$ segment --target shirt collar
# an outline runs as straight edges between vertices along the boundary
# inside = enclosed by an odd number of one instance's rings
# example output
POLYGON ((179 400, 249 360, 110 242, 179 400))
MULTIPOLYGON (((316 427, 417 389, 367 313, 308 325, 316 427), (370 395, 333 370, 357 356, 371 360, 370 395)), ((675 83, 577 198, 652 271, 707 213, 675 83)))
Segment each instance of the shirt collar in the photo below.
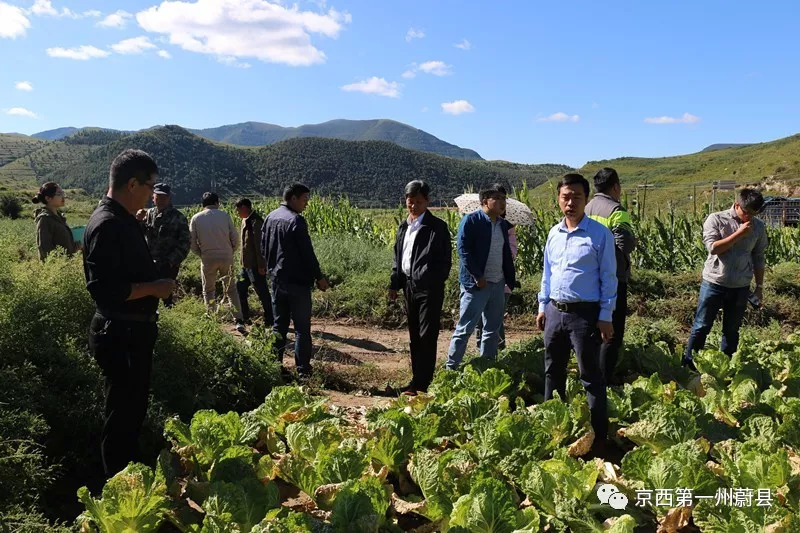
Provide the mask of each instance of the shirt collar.
POLYGON ((110 197, 106 195, 101 199, 100 204, 107 207, 116 214, 121 215, 126 215, 133 218, 133 216, 122 204, 110 197))
POLYGON ((413 221, 410 220, 410 216, 406 218, 407 224, 408 222, 409 227, 417 227, 421 225, 427 211, 426 211, 418 217, 413 221))
MULTIPOLYGON (((575 229, 580 230, 586 231, 589 224, 589 218, 585 213, 578 225, 575 229)), ((563 217, 558 226, 559 230, 567 233, 570 231, 566 224, 566 217, 563 217)))

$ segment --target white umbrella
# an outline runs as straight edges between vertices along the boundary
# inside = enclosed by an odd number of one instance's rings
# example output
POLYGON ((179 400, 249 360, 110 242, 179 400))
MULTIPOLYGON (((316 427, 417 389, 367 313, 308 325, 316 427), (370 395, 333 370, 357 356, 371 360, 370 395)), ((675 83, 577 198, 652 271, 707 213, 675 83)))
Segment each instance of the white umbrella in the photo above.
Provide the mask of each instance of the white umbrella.
MULTIPOLYGON (((506 220, 512 224, 517 225, 532 225, 534 221, 534 217, 529 207, 523 203, 517 200, 508 198, 506 206, 506 220)), ((460 213, 465 214, 481 209, 481 204, 478 193, 461 194, 454 199, 460 213)))

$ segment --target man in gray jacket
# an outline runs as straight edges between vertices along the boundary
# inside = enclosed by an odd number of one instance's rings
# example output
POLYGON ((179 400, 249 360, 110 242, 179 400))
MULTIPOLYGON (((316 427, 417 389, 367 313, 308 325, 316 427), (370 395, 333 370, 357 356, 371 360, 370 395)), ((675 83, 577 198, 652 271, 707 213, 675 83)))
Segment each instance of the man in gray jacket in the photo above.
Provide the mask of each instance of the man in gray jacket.
POLYGON ((703 269, 702 280, 694 323, 683 360, 683 365, 695 369, 693 353, 704 348, 707 336, 720 309, 723 313, 721 350, 731 357, 738 349, 739 331, 746 309, 752 278, 755 277, 756 284, 754 295, 760 306, 763 299, 763 284, 765 268, 765 252, 768 242, 764 221, 754 218, 765 204, 761 193, 752 188, 743 188, 738 192, 736 201, 731 209, 710 214, 704 223, 703 240, 709 253, 703 269))
POLYGON ((610 340, 602 344, 600 352, 600 366, 607 384, 617 384, 621 381, 615 377, 615 369, 624 335, 627 310, 627 286, 630 278, 631 262, 630 256, 635 247, 635 238, 630 214, 620 202, 622 189, 617 172, 612 168, 601 168, 594 177, 595 196, 586 206, 585 214, 610 229, 614 237, 618 284, 616 304, 613 314, 612 321, 614 334, 610 340))
POLYGON ((191 240, 191 250, 201 256, 201 274, 203 290, 203 296, 207 309, 212 310, 212 306, 216 306, 216 283, 218 279, 222 282, 225 291, 232 305, 236 328, 241 333, 246 332, 238 294, 234 283, 233 264, 233 256, 239 245, 238 233, 229 214, 219 209, 219 199, 217 193, 205 192, 202 198, 203 210, 193 216, 189 225, 191 240))

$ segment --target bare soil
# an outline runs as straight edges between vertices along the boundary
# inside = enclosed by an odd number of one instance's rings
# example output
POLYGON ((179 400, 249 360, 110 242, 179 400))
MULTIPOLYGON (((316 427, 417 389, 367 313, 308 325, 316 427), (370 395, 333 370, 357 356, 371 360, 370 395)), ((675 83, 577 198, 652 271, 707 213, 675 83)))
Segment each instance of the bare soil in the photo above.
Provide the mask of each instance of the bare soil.
MULTIPOLYGON (((332 403, 349 411, 354 411, 386 405, 396 396, 396 389, 408 383, 411 377, 407 329, 390 329, 360 324, 347 320, 315 319, 312 324, 314 376, 309 384, 329 397, 332 403)), ((527 339, 537 333, 527 324, 507 324, 506 329, 507 342, 512 343, 527 339)), ((440 330, 438 342, 437 365, 443 367, 453 330, 440 330)), ((294 369, 293 352, 293 333, 290 329, 284 364, 288 369, 294 369)), ((473 335, 467 352, 477 353, 477 346, 473 335)))

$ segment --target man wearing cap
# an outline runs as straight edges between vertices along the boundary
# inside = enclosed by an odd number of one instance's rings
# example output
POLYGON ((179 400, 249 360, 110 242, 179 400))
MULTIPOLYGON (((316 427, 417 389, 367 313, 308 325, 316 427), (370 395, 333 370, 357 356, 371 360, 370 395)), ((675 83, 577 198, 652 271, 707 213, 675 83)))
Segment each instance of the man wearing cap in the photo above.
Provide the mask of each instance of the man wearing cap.
MULTIPOLYGON (((164 183, 159 183, 154 186, 152 198, 155 207, 137 212, 137 218, 142 222, 146 240, 160 278, 177 279, 180 266, 187 256, 190 248, 190 233, 187 220, 182 212, 172 206, 170 186, 164 183)), ((171 307, 173 303, 173 295, 163 301, 167 307, 171 307)))

